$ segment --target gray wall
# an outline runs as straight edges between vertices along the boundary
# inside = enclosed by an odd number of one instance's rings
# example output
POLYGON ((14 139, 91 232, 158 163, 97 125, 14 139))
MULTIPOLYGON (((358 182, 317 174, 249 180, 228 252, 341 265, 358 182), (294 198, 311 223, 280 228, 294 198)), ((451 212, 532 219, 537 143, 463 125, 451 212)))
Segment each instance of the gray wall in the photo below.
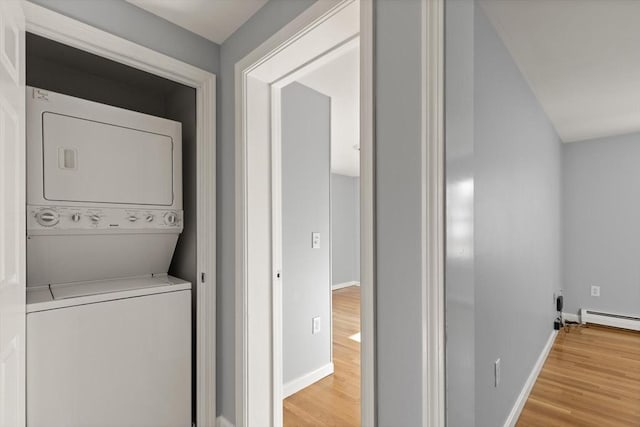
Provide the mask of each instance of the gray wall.
POLYGON ((557 135, 505 47, 481 9, 477 6, 474 32, 475 46, 474 114, 475 120, 474 149, 475 198, 474 202, 475 264, 475 401, 477 426, 491 427, 503 424, 553 329, 554 311, 553 294, 560 289, 561 225, 561 144, 557 135), (493 363, 499 357, 503 361, 500 387, 494 388, 493 363))
POLYGON ((223 43, 220 49, 221 74, 218 87, 221 107, 218 118, 218 128, 221 133, 218 140, 217 161, 217 192, 218 214, 217 221, 218 239, 217 262, 218 269, 217 288, 217 410, 231 422, 235 422, 235 238, 235 132, 234 67, 236 63, 315 2, 315 0, 271 0, 223 43))
POLYGON ((103 30, 180 60, 213 73, 218 73, 220 60, 219 55, 219 45, 135 6, 123 0, 102 0, 96 1, 74 0, 29 0, 32 2, 103 30))
POLYGON ((447 422, 450 427, 470 427, 475 425, 475 330, 473 326, 475 315, 474 240, 474 97, 474 10, 476 6, 474 0, 445 1, 445 78, 446 192, 446 206, 447 248, 445 269, 446 283, 446 328, 447 332, 446 355, 447 422))
POLYGON ((423 345, 422 314, 421 195, 421 101, 420 96, 421 68, 421 0, 375 0, 375 53, 376 165, 377 295, 376 299, 377 319, 376 360, 378 401, 376 406, 379 426, 422 426, 423 407, 426 397, 422 392, 422 353, 423 345))
POLYGON ((331 310, 329 233, 330 229, 330 122, 331 106, 329 97, 298 83, 293 83, 282 89, 282 228, 283 284, 283 380, 285 384, 331 363, 331 310), (311 245, 311 232, 319 232, 321 237, 320 248, 313 249, 311 245), (321 332, 312 335, 312 317, 321 317, 321 332))
POLYGON ((640 192, 640 133, 631 134, 565 144, 563 148, 563 206, 564 210, 563 237, 565 312, 576 313, 581 307, 621 314, 640 316, 640 270, 637 265, 640 254, 640 192), (590 289, 593 284, 601 287, 601 297, 590 297, 590 289))
POLYGON ((358 282, 360 277, 360 207, 359 190, 360 178, 331 173, 331 263, 332 285, 340 284, 353 281, 358 282))

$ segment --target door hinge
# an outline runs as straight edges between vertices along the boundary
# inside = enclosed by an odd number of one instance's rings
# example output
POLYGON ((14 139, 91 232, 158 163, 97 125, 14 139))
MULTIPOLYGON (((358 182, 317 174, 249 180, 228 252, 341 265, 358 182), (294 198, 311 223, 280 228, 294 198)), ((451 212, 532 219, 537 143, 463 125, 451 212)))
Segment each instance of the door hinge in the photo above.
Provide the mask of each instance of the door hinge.
POLYGON ((205 283, 205 273, 203 272, 201 272, 201 283, 205 283))

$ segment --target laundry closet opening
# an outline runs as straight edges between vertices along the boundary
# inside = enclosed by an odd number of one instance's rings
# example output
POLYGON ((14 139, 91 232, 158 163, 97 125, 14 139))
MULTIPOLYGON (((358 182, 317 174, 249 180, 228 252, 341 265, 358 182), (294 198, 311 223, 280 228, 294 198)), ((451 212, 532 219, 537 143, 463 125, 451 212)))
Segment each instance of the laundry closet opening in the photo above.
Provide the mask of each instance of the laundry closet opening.
MULTIPOLYGON (((153 408, 158 417, 164 418, 163 422, 175 425, 190 425, 195 418, 196 374, 196 313, 197 289, 196 284, 200 278, 197 265, 197 163, 196 155, 197 141, 196 116, 197 118, 196 89, 42 37, 28 32, 26 38, 26 65, 27 105, 30 98, 53 96, 63 95, 66 101, 75 98, 101 104, 105 107, 109 106, 172 121, 179 122, 182 142, 181 161, 174 140, 166 151, 166 157, 170 159, 163 167, 156 170, 146 170, 146 166, 163 153, 154 152, 148 156, 143 152, 139 153, 140 165, 139 178, 141 182, 152 181, 156 176, 161 178, 165 184, 162 191, 157 193, 154 189, 161 186, 142 187, 137 193, 141 200, 156 198, 159 202, 149 201, 149 210, 155 205, 167 207, 158 210, 149 221, 146 210, 137 205, 126 212, 141 212, 130 215, 131 221, 142 226, 145 221, 154 224, 162 222, 163 229, 158 233, 170 233, 172 225, 181 226, 177 240, 154 246, 151 239, 139 245, 139 251, 148 251, 157 255, 150 254, 146 259, 153 257, 159 259, 158 264, 169 267, 156 273, 169 274, 169 281, 179 277, 182 291, 190 291, 190 295, 185 294, 185 307, 180 313, 180 319, 184 319, 184 328, 175 328, 170 323, 168 327, 180 341, 164 343, 168 357, 177 359, 160 361, 168 366, 175 362, 177 369, 190 370, 191 374, 180 379, 180 393, 169 384, 170 380, 165 378, 163 385, 167 387, 167 394, 162 395, 163 399, 174 394, 179 397, 180 402, 172 401, 164 402, 163 409, 153 408), (181 188, 176 189, 179 171, 181 165, 181 188), (175 208, 176 202, 181 197, 182 207, 175 208), (172 346, 190 347, 186 349, 168 348, 172 346), (161 199, 165 196, 170 201, 165 204, 161 199), (175 350, 179 350, 181 355, 179 358, 175 350), (190 299, 190 304, 186 302, 186 297, 190 299), (172 216, 177 211, 177 217, 172 216), (171 249, 175 243, 175 250, 171 249)), ((140 115, 130 117, 131 128, 112 126, 115 130, 111 140, 107 140, 105 151, 109 155, 102 160, 97 160, 101 168, 110 169, 107 179, 118 174, 118 170, 124 166, 118 160, 118 153, 109 153, 109 147, 117 147, 124 144, 125 139, 120 140, 117 132, 137 132, 136 117, 144 121, 144 116, 140 115)), ((165 355, 161 352, 154 353, 149 337, 140 335, 139 339, 116 341, 124 347, 113 349, 114 353, 126 353, 139 350, 146 352, 138 361, 148 358, 150 367, 165 355)), ((29 385, 32 379, 27 372, 27 409, 29 426, 37 426, 37 417, 50 417, 49 407, 41 402, 41 397, 30 394, 29 385)), ((39 264, 42 258, 27 250, 27 286, 48 284, 51 289, 51 284, 39 264), (35 272, 41 275, 35 281, 35 272)), ((74 169, 77 161, 78 168, 87 167, 87 160, 72 150, 67 150, 62 147, 53 147, 58 151, 63 150, 63 155, 58 154, 58 160, 63 162, 57 173, 62 174, 66 173, 65 168, 74 169)), ((97 250, 91 264, 100 264, 95 258, 106 255, 104 265, 108 264, 127 250, 127 253, 134 253, 134 249, 112 245, 112 252, 97 250)), ((54 267, 47 267, 46 271, 62 271, 60 277, 72 277, 74 283, 79 276, 72 274, 74 269, 81 270, 88 267, 69 261, 65 264, 54 267)), ((98 388, 102 387, 114 397, 118 395, 125 396, 132 391, 118 389, 123 383, 103 384, 93 384, 88 377, 87 384, 98 388)), ((149 298, 155 317, 171 319, 172 305, 152 304, 153 299, 149 298)), ((31 365, 38 366, 34 359, 47 356, 36 352, 28 337, 27 344, 27 369, 31 365)), ((82 425, 87 419, 82 420, 80 416, 66 415, 73 418, 65 418, 65 425, 82 425)), ((63 251, 65 247, 47 244, 45 249, 38 249, 37 254, 56 251, 63 251)), ((143 423, 151 419, 135 418, 142 413, 143 408, 138 410, 140 414, 121 414, 126 418, 143 423)), ((92 190, 89 185, 79 185, 77 194, 90 194, 92 190)), ((64 359, 76 349, 68 345, 58 356, 64 359)), ((141 384, 145 375, 151 375, 151 368, 137 376, 136 380, 141 384)), ((103 217, 111 222, 109 207, 105 204, 103 217)), ((78 306, 84 309, 88 307, 107 305, 89 302, 78 306)), ((162 324, 148 321, 150 328, 162 329, 162 324)), ((49 200, 46 193, 53 187, 47 188, 48 183, 44 182, 44 201, 49 200)), ((97 135, 88 132, 86 136, 89 145, 97 135)), ((131 408, 135 408, 136 400, 144 396, 129 396, 132 401, 131 408)), ((142 230, 139 236, 150 235, 157 230, 142 230)), ((93 124, 111 126, 95 118, 93 124)), ((94 281, 103 279, 98 274, 88 281, 94 281)), ((58 125, 64 138, 64 122, 58 125)), ((127 300, 142 300, 140 294, 127 300)), ((146 316, 141 311, 139 316, 133 316, 132 320, 146 316)), ((124 184, 122 194, 130 193, 124 184)), ((29 315, 27 315, 27 334, 29 335, 29 315)), ((42 391, 47 388, 33 387, 30 389, 42 391)), ((59 201, 51 201, 50 205, 61 205, 59 201)), ((139 405, 152 402, 137 400, 139 405)), ((148 132, 144 135, 158 137, 152 132, 148 132)), ((62 393, 74 386, 64 386, 62 393)), ((155 332, 160 339, 162 342, 162 332, 155 332)), ((27 113, 27 130, 31 124, 27 113)), ((131 164, 131 158, 121 159, 131 164)), ((96 371, 105 368, 101 366, 95 366, 96 371)), ((65 207, 55 215, 62 215, 65 207)), ((167 292, 160 293, 166 295, 179 292, 167 292)), ((57 408, 57 412, 63 412, 65 408, 57 408)), ((126 205, 127 200, 116 201, 126 205)), ((115 277, 104 277, 108 279, 117 279, 117 272, 115 277)), ((135 293, 135 287, 126 289, 135 293)), ((104 240, 91 247, 102 245, 104 240)), ((150 271, 150 277, 154 277, 154 272, 150 271)), ((138 183, 131 182, 132 187, 138 183)), ((28 207, 27 216, 31 213, 28 207)), ((133 204, 141 204, 139 200, 133 204)), ((84 413, 90 409, 85 407, 84 413)), ((83 368, 79 366, 78 373, 83 368)), ((159 295, 152 295, 155 299, 159 295)))

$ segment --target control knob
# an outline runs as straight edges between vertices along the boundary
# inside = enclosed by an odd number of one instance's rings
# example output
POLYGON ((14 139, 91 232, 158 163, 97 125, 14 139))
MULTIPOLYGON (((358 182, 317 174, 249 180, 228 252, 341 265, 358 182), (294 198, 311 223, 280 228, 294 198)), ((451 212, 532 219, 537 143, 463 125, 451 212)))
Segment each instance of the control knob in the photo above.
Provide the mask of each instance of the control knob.
POLYGON ((147 214, 145 218, 146 222, 152 222, 154 220, 154 216, 151 214, 147 214))
POLYGON ((178 219, 176 214, 173 212, 167 212, 164 216, 165 223, 168 225, 172 226, 176 224, 177 220, 178 219))
POLYGON ((71 217, 72 221, 77 223, 78 222, 80 221, 81 217, 82 216, 78 213, 73 213, 71 217))
POLYGON ((100 215, 96 214, 91 214, 90 217, 91 221, 95 223, 99 222, 101 218, 100 215))
POLYGON ((59 221, 59 214, 55 210, 51 209, 41 209, 36 215, 37 222, 42 226, 49 227, 56 225, 59 221))
POLYGON ((138 219, 138 217, 134 215, 130 215, 128 218, 129 221, 132 222, 132 223, 137 221, 138 219))

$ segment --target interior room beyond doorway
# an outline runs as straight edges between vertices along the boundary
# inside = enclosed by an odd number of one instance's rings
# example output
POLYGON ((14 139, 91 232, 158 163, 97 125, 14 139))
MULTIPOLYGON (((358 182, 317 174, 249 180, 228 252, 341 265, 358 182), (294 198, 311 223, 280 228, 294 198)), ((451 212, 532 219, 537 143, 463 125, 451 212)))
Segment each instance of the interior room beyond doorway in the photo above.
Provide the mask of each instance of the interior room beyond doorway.
POLYGON ((360 215, 359 76, 359 43, 355 38, 318 61, 320 65, 310 67, 281 89, 282 244, 283 280, 283 418, 285 426, 323 425, 360 426, 360 215))

